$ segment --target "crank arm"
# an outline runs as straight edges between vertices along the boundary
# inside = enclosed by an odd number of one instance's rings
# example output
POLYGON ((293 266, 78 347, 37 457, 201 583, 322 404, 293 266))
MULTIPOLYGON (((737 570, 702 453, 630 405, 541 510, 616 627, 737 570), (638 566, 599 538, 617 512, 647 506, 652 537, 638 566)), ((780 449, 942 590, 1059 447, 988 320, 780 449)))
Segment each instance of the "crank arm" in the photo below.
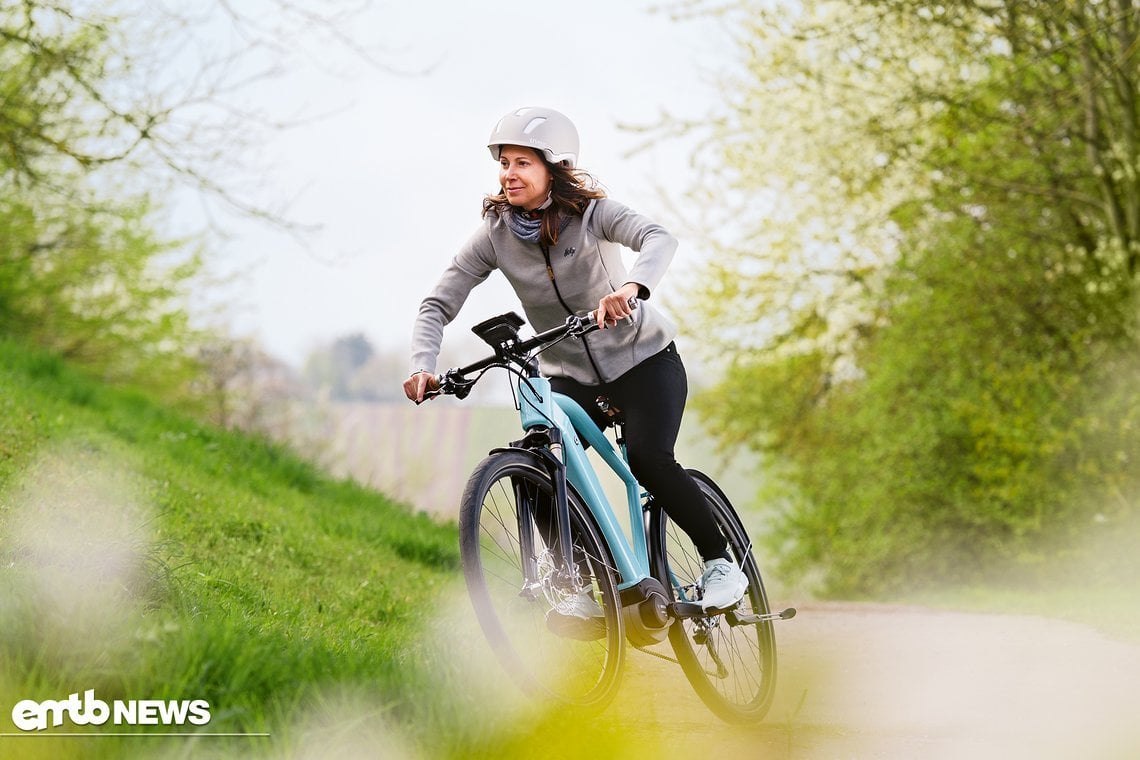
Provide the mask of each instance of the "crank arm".
POLYGON ((761 623, 792 619, 797 613, 796 608, 788 608, 780 612, 761 615, 739 613, 735 609, 723 610, 705 610, 700 604, 689 602, 677 602, 669 606, 670 615, 678 619, 687 619, 709 617, 720 614, 724 614, 730 625, 753 625, 761 623))

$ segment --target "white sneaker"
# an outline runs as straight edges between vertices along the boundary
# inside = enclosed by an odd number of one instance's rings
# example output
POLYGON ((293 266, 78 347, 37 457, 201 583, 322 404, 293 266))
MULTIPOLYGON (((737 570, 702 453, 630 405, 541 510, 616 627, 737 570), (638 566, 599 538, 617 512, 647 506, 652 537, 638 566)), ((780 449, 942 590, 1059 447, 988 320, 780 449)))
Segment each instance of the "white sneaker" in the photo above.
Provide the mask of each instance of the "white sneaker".
POLYGON ((700 603, 703 609, 728 609, 741 600, 748 587, 748 579, 738 567, 727 559, 717 558, 704 563, 705 569, 700 582, 703 593, 700 603))
POLYGON ((575 595, 562 600, 546 613, 546 623, 549 630, 561 637, 587 641, 605 638, 606 626, 603 608, 594 598, 589 591, 583 591, 575 595))

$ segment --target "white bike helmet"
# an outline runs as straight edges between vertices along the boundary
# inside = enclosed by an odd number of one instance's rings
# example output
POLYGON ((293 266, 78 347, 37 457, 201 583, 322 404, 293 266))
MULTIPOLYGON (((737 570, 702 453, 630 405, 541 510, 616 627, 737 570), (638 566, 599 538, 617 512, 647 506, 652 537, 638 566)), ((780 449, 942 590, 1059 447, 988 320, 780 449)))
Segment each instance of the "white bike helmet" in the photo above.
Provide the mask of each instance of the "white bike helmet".
POLYGON ((552 109, 539 107, 522 107, 504 116, 495 126, 489 139, 488 147, 494 159, 498 160, 502 145, 513 145, 531 148, 541 152, 549 162, 574 168, 577 162, 579 147, 578 133, 572 122, 564 115, 552 109))

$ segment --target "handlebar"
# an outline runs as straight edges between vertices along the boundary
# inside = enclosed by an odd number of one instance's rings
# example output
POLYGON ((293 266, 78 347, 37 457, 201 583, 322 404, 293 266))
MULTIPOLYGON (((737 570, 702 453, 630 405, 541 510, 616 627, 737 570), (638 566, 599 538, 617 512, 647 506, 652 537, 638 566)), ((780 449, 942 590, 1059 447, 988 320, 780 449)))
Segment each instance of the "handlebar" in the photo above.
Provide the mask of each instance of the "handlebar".
MULTIPOLYGON (((562 325, 536 334, 530 338, 505 345, 495 354, 463 367, 453 368, 434 377, 439 389, 424 394, 424 401, 439 395, 454 395, 460 398, 466 397, 478 378, 469 380, 467 376, 495 366, 506 366, 512 363, 525 370, 531 368, 529 358, 532 351, 549 345, 566 337, 579 338, 600 329, 597 322, 597 311, 592 311, 584 315, 569 315, 562 325)), ((637 298, 631 298, 628 303, 633 310, 637 308, 637 298)))
POLYGON ((435 378, 440 387, 435 395, 455 395, 460 398, 465 397, 475 382, 466 378, 470 375, 497 365, 504 365, 511 362, 525 368, 526 358, 534 349, 539 348, 568 336, 573 337, 580 337, 599 329, 596 320, 594 311, 584 316, 570 315, 562 325, 537 334, 526 340, 516 343, 506 356, 494 355, 485 358, 463 367, 450 369, 435 378))

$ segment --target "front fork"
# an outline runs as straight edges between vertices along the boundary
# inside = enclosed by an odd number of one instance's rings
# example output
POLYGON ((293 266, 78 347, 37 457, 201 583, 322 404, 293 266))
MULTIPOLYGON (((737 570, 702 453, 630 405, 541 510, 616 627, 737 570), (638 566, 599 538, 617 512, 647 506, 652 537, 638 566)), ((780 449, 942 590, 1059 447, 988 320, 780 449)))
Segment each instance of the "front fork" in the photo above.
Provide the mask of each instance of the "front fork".
MULTIPOLYGON (((561 550, 552 553, 558 565, 555 575, 556 585, 576 588, 577 570, 574 564, 572 537, 568 503, 567 470, 562 454, 562 431, 556 427, 528 434, 529 443, 543 443, 530 449, 541 457, 553 486, 553 516, 554 537, 561 550)), ((521 560, 524 579, 524 594, 530 596, 541 588, 542 580, 538 565, 534 536, 531 526, 537 526, 532 495, 522 493, 522 483, 516 485, 516 499, 521 560)))

